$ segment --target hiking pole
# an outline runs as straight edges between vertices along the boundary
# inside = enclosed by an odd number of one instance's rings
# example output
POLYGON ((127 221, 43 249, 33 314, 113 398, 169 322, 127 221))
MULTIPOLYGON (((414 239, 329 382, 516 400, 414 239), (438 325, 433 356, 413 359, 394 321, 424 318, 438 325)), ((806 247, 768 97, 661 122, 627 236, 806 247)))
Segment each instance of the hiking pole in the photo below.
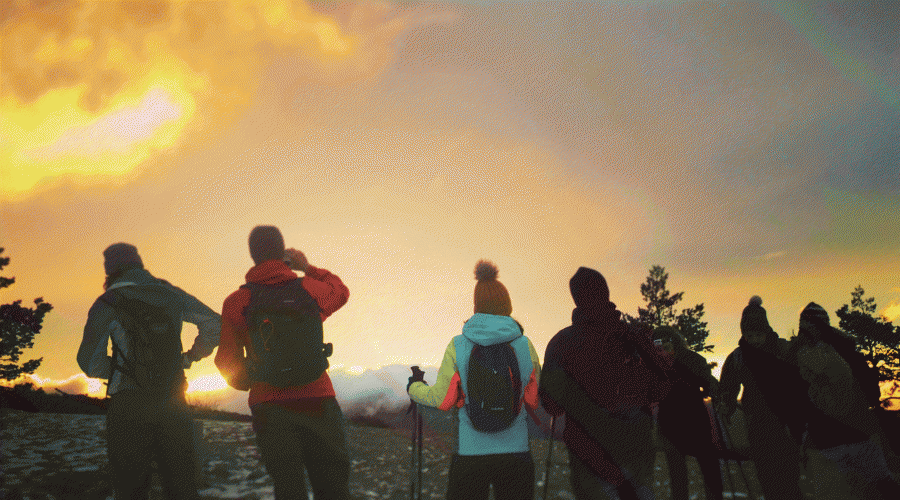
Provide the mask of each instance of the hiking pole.
POLYGON ((736 487, 731 471, 730 462, 726 457, 728 450, 728 442, 725 438, 723 432, 723 423, 718 412, 713 404, 709 403, 708 408, 713 418, 714 430, 717 437, 721 439, 721 446, 722 450, 718 459, 721 477, 722 475, 723 496, 727 481, 727 489, 731 492, 732 498, 736 498, 737 494, 736 487))
POLYGON ((410 478, 410 500, 416 500, 417 498, 415 494, 416 488, 416 476, 414 472, 416 465, 416 455, 418 439, 417 435, 418 429, 418 412, 417 403, 411 400, 410 406, 407 411, 407 414, 412 413, 411 440, 411 447, 410 478))
MULTIPOLYGON (((410 500, 420 500, 422 487, 422 450, 423 444, 422 429, 423 431, 422 416, 419 412, 417 403, 411 399, 410 406, 407 411, 407 414, 412 413, 411 443, 410 484, 410 500), (416 468, 419 470, 415 473, 416 468)), ((424 373, 418 366, 411 367, 414 379, 423 379, 424 373)))
POLYGON ((554 435, 556 419, 556 415, 551 415, 550 426, 550 430, 548 452, 544 474, 543 482, 544 482, 543 500, 547 499, 549 477, 551 465, 553 446, 555 442, 554 435))
POLYGON ((417 450, 418 457, 417 462, 418 468, 417 472, 418 476, 417 483, 417 493, 416 500, 421 500, 422 494, 422 484, 423 464, 422 460, 424 436, 423 435, 423 416, 419 411, 416 414, 417 427, 418 445, 417 444, 418 452, 417 450))

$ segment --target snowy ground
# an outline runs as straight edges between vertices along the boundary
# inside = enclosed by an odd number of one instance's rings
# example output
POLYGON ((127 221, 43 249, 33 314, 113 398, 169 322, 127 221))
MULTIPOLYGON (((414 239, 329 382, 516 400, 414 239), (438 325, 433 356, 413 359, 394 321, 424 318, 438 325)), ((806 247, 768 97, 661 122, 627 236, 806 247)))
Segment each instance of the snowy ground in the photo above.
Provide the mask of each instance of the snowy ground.
MULTIPOLYGON (((112 499, 112 492, 108 478, 105 448, 105 416, 36 414, 0 409, 2 420, 2 447, 0 499, 112 499)), ((271 480, 260 463, 250 423, 198 421, 201 494, 202 499, 224 498, 233 499, 273 499, 271 480)), ((351 493, 357 499, 408 499, 409 486, 410 450, 409 435, 403 431, 352 426, 348 430, 352 460, 351 493)), ((450 437, 436 434, 425 438, 422 498, 443 498, 446 487, 451 448, 450 437)), ((564 445, 556 442, 547 498, 552 499, 573 499, 568 483, 568 469, 564 445)), ((532 440, 536 468, 536 500, 542 497, 547 444, 547 440, 532 440)), ((659 499, 669 499, 668 480, 663 455, 659 453, 656 465, 656 492, 659 499)), ((693 498, 703 498, 695 467, 691 466, 691 490, 693 498)), ((749 498, 746 488, 738 478, 738 495, 726 494, 726 498, 749 498)), ((753 481, 752 464, 745 464, 746 475, 753 481)), ((161 498, 157 483, 152 499, 161 498)), ((730 477, 740 478, 735 464, 730 477)))

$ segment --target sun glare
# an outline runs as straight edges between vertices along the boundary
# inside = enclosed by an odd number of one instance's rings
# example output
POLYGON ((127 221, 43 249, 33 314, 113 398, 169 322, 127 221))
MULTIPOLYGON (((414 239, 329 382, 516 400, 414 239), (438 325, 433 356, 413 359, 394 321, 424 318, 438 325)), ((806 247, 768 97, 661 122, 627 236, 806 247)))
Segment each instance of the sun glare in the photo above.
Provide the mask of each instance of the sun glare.
POLYGON ((894 322, 895 320, 900 319, 900 302, 892 302, 889 306, 888 305, 882 313, 881 313, 883 318, 890 322, 894 322))
POLYGON ((209 393, 223 390, 228 388, 226 381, 218 374, 208 375, 200 376, 189 381, 188 386, 187 393, 191 394, 202 393, 209 393))

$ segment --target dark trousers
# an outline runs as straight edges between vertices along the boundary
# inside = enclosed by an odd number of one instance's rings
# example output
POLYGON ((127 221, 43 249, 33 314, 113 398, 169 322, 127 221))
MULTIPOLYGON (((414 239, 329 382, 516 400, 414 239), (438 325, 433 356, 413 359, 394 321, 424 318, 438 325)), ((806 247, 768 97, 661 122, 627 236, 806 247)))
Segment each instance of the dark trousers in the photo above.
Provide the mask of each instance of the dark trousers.
POLYGON ((253 423, 258 448, 267 471, 273 482, 276 500, 306 500, 308 496, 303 472, 306 468, 314 496, 318 500, 340 500, 349 499, 349 481, 350 465, 346 435, 340 408, 334 399, 323 400, 321 411, 298 411, 272 403, 261 403, 252 407, 253 423))
POLYGON ((110 397, 106 418, 107 449, 116 500, 146 500, 149 496, 152 475, 151 462, 157 463, 164 495, 168 499, 193 500, 197 497, 192 425, 193 421, 183 400, 155 401, 143 395, 130 392, 119 392, 110 397))
MULTIPOLYGON (((673 447, 665 449, 665 453, 669 474, 673 500, 685 500, 689 499, 688 488, 689 481, 686 456, 673 447)), ((721 500, 723 496, 723 487, 721 467, 717 457, 711 453, 701 455, 696 457, 699 466, 702 474, 707 500, 721 500)))
POLYGON ((489 486, 493 484, 495 500, 532 500, 534 495, 534 462, 530 452, 522 453, 466 456, 455 454, 451 460, 448 482, 447 500, 487 500, 489 493, 489 486))
POLYGON ((754 463, 758 479, 765 498, 791 500, 804 498, 799 486, 800 472, 800 448, 778 422, 770 420, 760 423, 754 422, 754 416, 750 414, 750 420, 748 424, 748 434, 751 445, 749 456, 754 463))

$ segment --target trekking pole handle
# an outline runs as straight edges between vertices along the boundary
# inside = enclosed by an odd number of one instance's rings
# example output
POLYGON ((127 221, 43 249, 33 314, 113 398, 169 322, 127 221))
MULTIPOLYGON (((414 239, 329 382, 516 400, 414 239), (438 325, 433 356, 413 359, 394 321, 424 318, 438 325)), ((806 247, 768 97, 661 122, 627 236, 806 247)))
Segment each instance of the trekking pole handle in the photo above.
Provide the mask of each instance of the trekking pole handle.
POLYGON ((418 365, 410 367, 413 373, 413 376, 417 379, 423 379, 425 373, 418 365))

